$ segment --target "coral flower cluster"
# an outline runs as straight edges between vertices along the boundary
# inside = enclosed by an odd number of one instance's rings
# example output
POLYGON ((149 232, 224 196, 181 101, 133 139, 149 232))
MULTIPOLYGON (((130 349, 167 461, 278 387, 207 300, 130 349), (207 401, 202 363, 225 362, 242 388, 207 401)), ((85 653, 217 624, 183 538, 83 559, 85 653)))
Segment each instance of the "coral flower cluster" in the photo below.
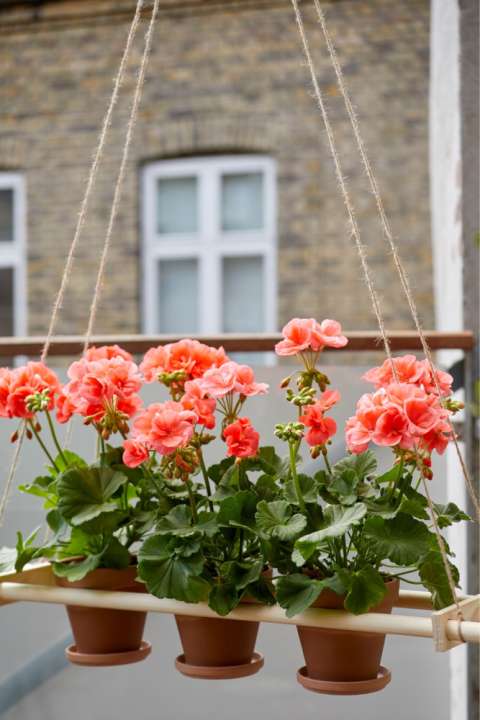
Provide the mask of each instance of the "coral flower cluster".
POLYGON ((255 456, 259 443, 259 435, 247 418, 238 418, 239 412, 246 398, 265 393, 269 389, 266 384, 256 382, 252 368, 229 360, 222 348, 213 348, 189 339, 149 350, 139 368, 148 382, 158 381, 166 385, 174 399, 163 403, 155 403, 140 412, 133 421, 131 433, 124 443, 124 462, 132 468, 147 460, 151 451, 167 456, 187 447, 196 432, 202 440, 204 430, 213 430, 216 423, 215 414, 217 410, 224 415, 223 437, 227 445, 228 455, 241 458, 255 456))
POLYGON ((364 375, 364 379, 374 384, 377 389, 374 393, 364 394, 358 402, 355 415, 347 421, 346 434, 347 446, 352 453, 360 453, 367 449, 370 442, 383 446, 397 447, 403 450, 412 450, 417 449, 430 453, 434 450, 442 455, 452 437, 452 431, 448 421, 450 412, 442 403, 442 398, 446 398, 451 394, 452 378, 449 374, 439 370, 435 370, 437 382, 427 361, 418 361, 412 354, 393 359, 393 365, 388 359, 382 366, 373 368, 364 375), (442 397, 436 392, 437 383, 442 397))
POLYGON ((35 412, 30 406, 29 399, 38 394, 43 394, 45 401, 43 409, 52 410, 54 406, 56 396, 60 395, 61 387, 58 376, 41 362, 29 362, 24 366, 11 370, 7 368, 0 368, 0 417, 13 418, 31 419, 35 412))
MULTIPOLYGON (((206 432, 214 430, 218 415, 223 416, 219 433, 226 444, 227 454, 240 459, 255 456, 259 447, 259 434, 242 411, 247 398, 267 393, 268 385, 257 381, 251 367, 231 361, 222 348, 213 348, 190 338, 148 350, 138 367, 128 352, 116 345, 88 349, 80 360, 71 364, 68 370, 68 382, 63 386, 54 372, 40 362, 30 362, 16 369, 0 368, 0 417, 18 418, 28 423, 28 437, 41 429, 35 414, 55 410, 57 420, 62 424, 76 414, 99 432, 103 442, 116 432, 123 436, 123 459, 126 465, 135 467, 149 461, 153 453, 181 460, 190 452, 201 457, 201 447, 214 438, 206 432), (171 399, 143 407, 140 393, 143 383, 159 382, 167 388, 171 399)), ((453 435, 449 419, 455 404, 451 399, 452 377, 410 354, 389 360, 367 372, 363 378, 374 385, 374 391, 361 396, 354 414, 346 423, 346 440, 349 451, 356 454, 366 450, 370 443, 405 451, 417 451, 428 457, 434 450, 442 454, 453 435)), ((302 436, 311 448, 312 456, 323 453, 337 430, 336 420, 328 414, 340 400, 339 391, 326 389, 330 380, 316 368, 319 355, 325 348, 343 348, 348 342, 339 323, 331 319, 295 318, 285 325, 275 352, 281 357, 298 356, 304 367, 297 376, 297 390, 287 389, 287 399, 298 407, 298 422, 276 427, 276 434, 297 443, 302 436)), ((281 386, 289 386, 292 376, 281 386)))

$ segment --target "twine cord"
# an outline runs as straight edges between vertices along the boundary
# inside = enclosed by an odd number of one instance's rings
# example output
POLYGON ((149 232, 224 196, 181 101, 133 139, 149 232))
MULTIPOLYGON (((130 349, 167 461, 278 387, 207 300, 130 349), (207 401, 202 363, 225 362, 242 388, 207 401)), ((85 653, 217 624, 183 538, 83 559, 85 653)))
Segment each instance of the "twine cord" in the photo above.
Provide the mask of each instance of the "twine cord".
POLYGON ((90 310, 84 345, 84 352, 88 347, 95 323, 98 305, 101 293, 106 264, 115 220, 118 212, 130 147, 145 79, 146 70, 152 42, 154 26, 158 11, 160 0, 155 0, 149 24, 145 37, 145 44, 128 122, 121 162, 115 187, 109 220, 96 280, 95 288, 90 310))
POLYGON ((3 525, 4 517, 10 494, 15 477, 19 461, 20 453, 23 443, 26 431, 26 422, 24 421, 21 426, 14 450, 7 478, 0 501, 0 527, 3 525))
POLYGON ((114 83, 112 92, 106 113, 103 120, 98 142, 90 169, 73 237, 66 260, 60 286, 53 305, 47 334, 40 358, 41 362, 45 362, 48 354, 55 329, 59 311, 63 303, 65 293, 72 271, 76 249, 85 223, 91 195, 95 182, 111 123, 113 113, 125 75, 127 63, 133 42, 141 16, 144 0, 138 0, 134 16, 129 31, 119 67, 114 83))
MULTIPOLYGON (((413 320, 420 339, 423 351, 428 363, 437 393, 440 399, 442 394, 431 350, 424 332, 415 300, 411 289, 410 282, 399 252, 385 208, 376 175, 371 164, 361 132, 357 114, 351 100, 342 69, 319 0, 314 0, 314 4, 340 91, 344 102, 356 142, 369 183, 371 192, 374 197, 383 233, 391 252, 396 270, 413 320)), ((458 442, 453 424, 449 415, 447 419, 456 452, 458 457, 469 495, 477 513, 477 521, 480 521, 480 503, 458 442)))
MULTIPOLYGON (((299 9, 298 0, 291 0, 305 56, 309 70, 316 100, 321 113, 334 163, 337 180, 349 217, 352 235, 355 241, 366 283, 387 356, 390 362, 394 378, 398 383, 398 377, 392 355, 389 341, 387 336, 382 312, 370 272, 367 254, 360 238, 360 233, 356 219, 354 208, 351 201, 343 173, 334 135, 317 77, 317 74, 311 53, 301 13, 299 9)), ((462 614, 443 539, 440 532, 436 518, 433 505, 425 480, 422 475, 427 501, 439 548, 446 573, 449 586, 456 608, 458 618, 461 619, 462 614)), ((325 21, 318 0, 314 0, 319 9, 324 23, 325 21)))

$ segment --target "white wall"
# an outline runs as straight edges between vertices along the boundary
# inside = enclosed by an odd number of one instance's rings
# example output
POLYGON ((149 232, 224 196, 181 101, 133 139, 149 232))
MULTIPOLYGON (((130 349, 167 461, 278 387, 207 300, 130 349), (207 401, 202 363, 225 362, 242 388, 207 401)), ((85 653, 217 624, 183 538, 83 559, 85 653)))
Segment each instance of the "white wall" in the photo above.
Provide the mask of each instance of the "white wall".
MULTIPOLYGON (((462 256, 461 186, 460 103, 460 49, 458 0, 431 0, 431 73, 430 96, 430 161, 431 199, 436 325, 439 330, 460 330, 463 326, 462 256)), ((450 720, 467 720, 467 657, 465 646, 450 653, 451 682, 450 703, 450 720)), ((447 453, 447 497, 462 507, 466 506, 467 498, 455 449, 450 447, 447 453)), ((456 553, 461 576, 467 578, 467 536, 465 528, 458 527, 449 532, 449 540, 456 553)), ((443 351, 439 359, 442 364, 449 365, 461 358, 461 351, 443 351)))

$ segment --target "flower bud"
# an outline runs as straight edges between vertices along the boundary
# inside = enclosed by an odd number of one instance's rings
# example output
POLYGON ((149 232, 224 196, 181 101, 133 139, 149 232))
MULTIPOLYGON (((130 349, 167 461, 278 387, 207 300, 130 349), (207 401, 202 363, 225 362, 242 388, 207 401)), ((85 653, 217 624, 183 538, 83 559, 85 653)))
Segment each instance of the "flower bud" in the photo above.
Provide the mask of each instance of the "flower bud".
POLYGON ((13 432, 10 437, 10 442, 13 443, 17 442, 19 435, 18 430, 17 430, 13 432))

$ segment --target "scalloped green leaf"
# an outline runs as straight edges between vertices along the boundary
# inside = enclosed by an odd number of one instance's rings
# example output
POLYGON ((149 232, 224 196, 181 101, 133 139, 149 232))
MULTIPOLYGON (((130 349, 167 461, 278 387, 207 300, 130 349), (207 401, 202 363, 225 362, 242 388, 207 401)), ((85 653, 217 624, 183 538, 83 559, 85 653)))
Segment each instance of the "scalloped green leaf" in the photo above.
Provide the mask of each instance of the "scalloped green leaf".
POLYGON ((66 471, 59 478, 57 483, 58 497, 58 508, 64 517, 74 525, 81 525, 105 513, 114 512, 118 507, 118 503, 111 498, 119 488, 127 482, 127 478, 123 473, 107 468, 89 467, 91 468, 74 468, 66 471))
POLYGON ((404 566, 415 565, 430 549, 433 536, 425 524, 404 513, 400 513, 394 518, 386 520, 378 516, 369 518, 365 524, 364 529, 365 537, 369 540, 377 555, 381 559, 387 558, 398 565, 404 566))
POLYGON ((360 502, 348 507, 337 505, 327 507, 324 514, 324 524, 322 528, 314 532, 299 538, 295 543, 295 549, 299 551, 304 558, 308 559, 320 545, 330 538, 338 537, 344 535, 352 526, 356 525, 364 518, 367 511, 366 505, 360 502))
POLYGON ((286 501, 280 500, 269 502, 263 500, 258 503, 257 510, 255 517, 257 526, 261 533, 268 537, 275 537, 281 540, 291 540, 297 536, 305 529, 307 522, 306 517, 300 513, 293 514, 290 504, 286 501))

